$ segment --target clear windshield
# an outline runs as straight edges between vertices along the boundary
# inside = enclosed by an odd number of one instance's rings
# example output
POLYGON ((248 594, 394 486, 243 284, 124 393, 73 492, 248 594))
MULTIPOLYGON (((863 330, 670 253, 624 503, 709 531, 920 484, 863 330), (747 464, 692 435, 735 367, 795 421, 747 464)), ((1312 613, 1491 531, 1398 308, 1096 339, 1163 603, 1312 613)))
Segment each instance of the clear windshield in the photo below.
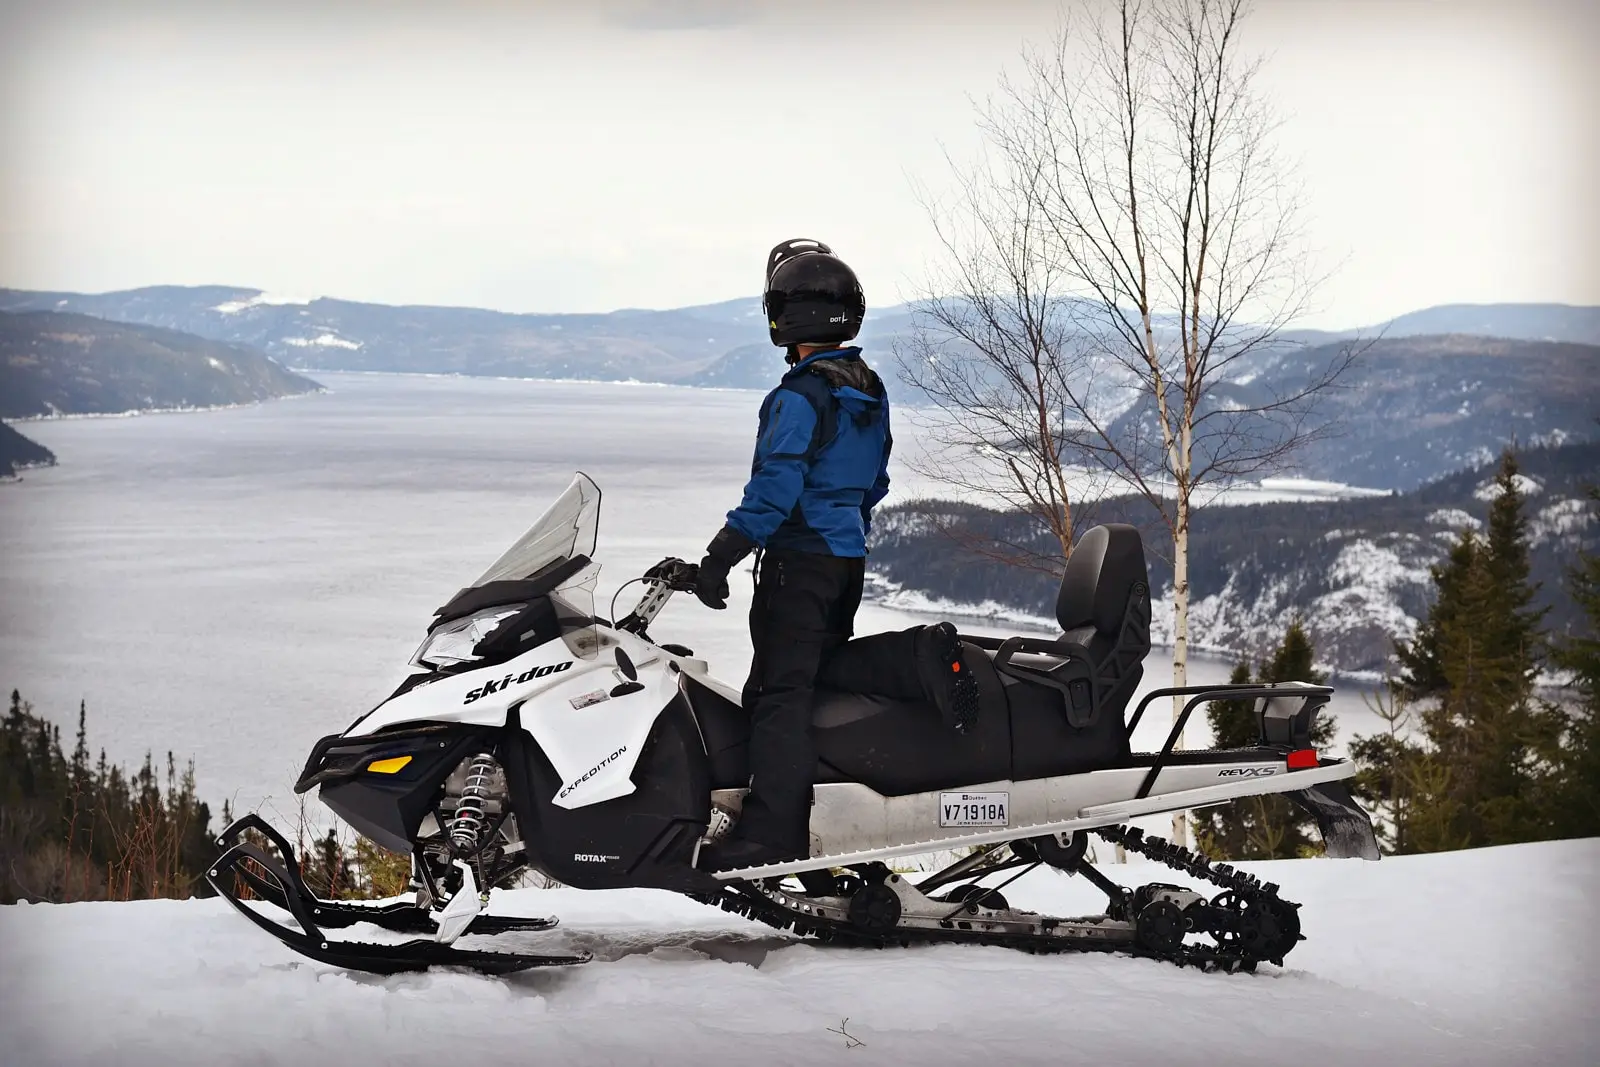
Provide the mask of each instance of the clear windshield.
MULTIPOLYGON (((581 558, 591 559, 596 549, 601 490, 591 478, 580 472, 537 521, 479 577, 466 588, 470 590, 495 582, 524 580, 581 558)), ((477 643, 495 630, 499 623, 517 614, 523 604, 499 604, 435 627, 413 658, 413 663, 433 669, 475 660, 477 643)), ((561 636, 575 655, 589 659, 597 654, 599 645, 594 612, 594 598, 599 575, 599 565, 590 562, 564 579, 548 594, 560 624, 561 636)))
POLYGON ((474 588, 495 581, 527 578, 555 563, 581 555, 593 558, 596 547, 601 491, 593 480, 579 471, 569 485, 527 532, 473 583, 474 588))

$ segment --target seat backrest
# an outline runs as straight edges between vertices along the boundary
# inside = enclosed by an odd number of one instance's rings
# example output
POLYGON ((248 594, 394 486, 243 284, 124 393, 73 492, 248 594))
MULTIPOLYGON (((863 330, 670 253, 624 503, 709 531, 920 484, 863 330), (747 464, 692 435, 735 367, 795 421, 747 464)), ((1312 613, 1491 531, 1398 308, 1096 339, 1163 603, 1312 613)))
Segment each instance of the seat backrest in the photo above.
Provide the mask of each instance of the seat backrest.
POLYGON ((1140 536, 1136 528, 1128 524, 1113 523, 1093 527, 1079 540, 1068 561, 1058 594, 1056 613, 1058 622, 1066 634, 1090 626, 1099 637, 1116 643, 1121 635, 1130 600, 1136 595, 1148 598, 1148 574, 1140 536))

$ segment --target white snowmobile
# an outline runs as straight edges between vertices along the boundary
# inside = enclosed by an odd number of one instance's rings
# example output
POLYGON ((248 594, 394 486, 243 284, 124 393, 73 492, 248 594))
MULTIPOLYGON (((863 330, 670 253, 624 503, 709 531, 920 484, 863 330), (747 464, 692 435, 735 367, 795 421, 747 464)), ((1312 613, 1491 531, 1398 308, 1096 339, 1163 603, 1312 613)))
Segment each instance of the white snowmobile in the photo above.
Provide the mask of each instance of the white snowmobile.
POLYGON ((1039 951, 1115 951, 1234 971, 1281 959, 1300 938, 1296 909, 1268 883, 1120 824, 1131 817, 1209 806, 1248 796, 1280 792, 1315 815, 1330 855, 1378 858, 1371 823, 1343 786, 1354 765, 1318 755, 1308 740, 1330 688, 1298 683, 1156 689, 1126 716, 1149 647, 1150 597, 1142 545, 1133 527, 1101 525, 1086 533, 1069 560, 1057 604, 1058 639, 963 637, 963 664, 979 682, 980 716, 969 734, 956 735, 932 705, 853 693, 819 691, 813 718, 818 760, 808 860, 711 873, 698 867, 700 849, 732 829, 746 790, 748 720, 735 689, 713 678, 687 647, 651 640, 647 628, 676 590, 692 588, 695 566, 670 558, 645 573, 643 598, 626 617, 607 623, 593 611, 600 489, 580 473, 541 519, 483 575, 439 610, 398 691, 347 729, 316 742, 295 791, 319 787, 322 801, 368 840, 412 857, 414 900, 379 905, 317 899, 306 886, 289 843, 254 814, 224 829, 208 882, 250 920, 311 959, 381 974, 448 964, 494 973, 583 962, 589 957, 464 949, 461 936, 548 929, 556 920, 492 916, 488 896, 533 869, 575 888, 653 887, 670 890, 800 934, 848 944, 982 943, 1039 951), (1181 719, 1158 754, 1130 753, 1129 736, 1151 702, 1184 696, 1183 719, 1208 698, 1255 699, 1261 740, 1251 749, 1174 751, 1181 719), (1011 908, 1001 893, 1008 882, 1041 864, 1085 876, 1108 896, 1105 914, 1062 919, 1011 908), (1084 861, 1089 832, 1218 887, 1215 897, 1169 883, 1124 890, 1084 861), (884 861, 953 849, 962 855, 952 866, 912 881, 884 861), (365 923, 425 936, 395 945, 329 938, 324 931, 365 923), (296 926, 276 921, 244 895, 286 910, 296 926))

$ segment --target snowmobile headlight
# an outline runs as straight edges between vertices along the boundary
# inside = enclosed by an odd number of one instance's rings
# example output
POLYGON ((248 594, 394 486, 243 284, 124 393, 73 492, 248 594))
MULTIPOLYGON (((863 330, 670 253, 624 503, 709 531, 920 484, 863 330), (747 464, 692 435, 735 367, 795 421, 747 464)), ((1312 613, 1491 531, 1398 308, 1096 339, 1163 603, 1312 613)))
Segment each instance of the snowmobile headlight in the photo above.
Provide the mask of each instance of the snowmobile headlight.
POLYGON ((395 774, 411 762, 413 757, 408 755, 377 760, 368 764, 366 768, 368 772, 384 774, 395 774))
POLYGON ((496 629, 501 622, 523 610, 527 605, 521 603, 491 607, 448 623, 431 632, 413 657, 412 664, 432 669, 450 665, 473 662, 478 658, 474 650, 481 640, 496 629))

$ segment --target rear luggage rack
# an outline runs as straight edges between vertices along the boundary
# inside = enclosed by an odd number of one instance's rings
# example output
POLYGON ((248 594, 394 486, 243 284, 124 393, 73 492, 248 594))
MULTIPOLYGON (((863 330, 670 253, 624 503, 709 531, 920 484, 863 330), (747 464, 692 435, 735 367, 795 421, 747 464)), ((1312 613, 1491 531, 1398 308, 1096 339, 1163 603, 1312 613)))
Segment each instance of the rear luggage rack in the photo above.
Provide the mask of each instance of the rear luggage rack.
POLYGON ((1285 755, 1291 749, 1309 749, 1309 736, 1317 711, 1333 695, 1332 687, 1297 683, 1251 684, 1171 687, 1154 690, 1144 697, 1127 724, 1127 733, 1131 736, 1150 704, 1163 697, 1189 696, 1158 754, 1135 795, 1136 800, 1148 797, 1161 770, 1167 763, 1194 709, 1209 699, 1261 699, 1265 702, 1259 712, 1262 728, 1262 746, 1281 749, 1285 755), (1273 702, 1287 696, 1301 697, 1301 705, 1288 715, 1273 702))

